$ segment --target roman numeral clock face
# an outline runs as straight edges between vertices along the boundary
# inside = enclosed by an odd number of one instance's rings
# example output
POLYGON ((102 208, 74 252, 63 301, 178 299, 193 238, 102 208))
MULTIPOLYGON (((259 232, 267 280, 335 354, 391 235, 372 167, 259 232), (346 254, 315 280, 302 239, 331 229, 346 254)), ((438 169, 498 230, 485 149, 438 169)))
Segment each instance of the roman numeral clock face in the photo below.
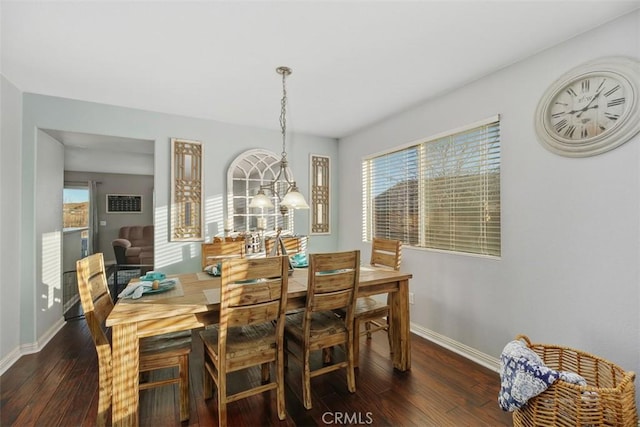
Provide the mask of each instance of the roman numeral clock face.
POLYGON ((638 78, 640 78, 640 67, 638 62, 627 58, 609 58, 585 64, 567 73, 549 88, 539 103, 536 115, 536 129, 539 138, 545 147, 558 154, 574 157, 595 155, 615 148, 634 136, 640 129, 640 119, 638 115, 638 78))
POLYGON ((616 123, 625 113, 625 90, 619 81, 609 77, 603 76, 599 77, 588 77, 573 83, 558 94, 554 99, 551 105, 549 121, 552 127, 552 131, 562 138, 578 141, 597 136, 614 127, 616 123))

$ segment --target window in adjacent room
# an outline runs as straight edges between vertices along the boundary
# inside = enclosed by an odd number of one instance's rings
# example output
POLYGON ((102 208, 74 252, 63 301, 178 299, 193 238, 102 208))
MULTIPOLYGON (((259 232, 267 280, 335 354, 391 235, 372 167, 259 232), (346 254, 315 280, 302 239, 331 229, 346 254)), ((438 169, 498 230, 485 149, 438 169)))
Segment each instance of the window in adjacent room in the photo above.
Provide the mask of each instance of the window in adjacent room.
POLYGON ((89 221, 89 191, 87 187, 71 186, 66 186, 63 190, 63 228, 67 229, 76 228, 84 228, 88 227, 89 221))
POLYGON ((501 255, 500 164, 501 160, 499 115, 490 119, 450 132, 436 136, 412 145, 366 158, 363 162, 363 239, 367 241, 377 237, 402 240, 403 245, 449 251, 496 256, 501 255))
POLYGON ((65 184, 63 191, 63 228, 65 232, 75 231, 79 232, 79 242, 81 246, 79 256, 81 258, 88 255, 88 235, 90 204, 90 197, 88 187, 84 186, 65 184))

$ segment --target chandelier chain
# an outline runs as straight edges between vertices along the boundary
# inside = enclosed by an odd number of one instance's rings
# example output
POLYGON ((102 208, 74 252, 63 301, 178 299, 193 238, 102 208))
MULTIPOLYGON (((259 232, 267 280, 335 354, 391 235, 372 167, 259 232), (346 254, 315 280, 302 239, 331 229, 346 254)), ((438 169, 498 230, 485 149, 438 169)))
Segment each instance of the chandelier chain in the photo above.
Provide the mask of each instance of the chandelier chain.
POLYGON ((288 166, 286 147, 286 107, 287 101, 286 80, 286 76, 290 75, 292 71, 289 67, 281 66, 276 69, 276 72, 282 76, 282 93, 280 117, 280 122, 282 137, 282 157, 279 163, 279 169, 273 180, 265 184, 261 183, 258 192, 249 205, 250 208, 273 208, 274 204, 265 194, 264 190, 268 190, 274 195, 278 202, 280 212, 283 216, 283 220, 289 209, 310 209, 299 190, 288 166))
POLYGON ((286 151, 286 111, 287 95, 285 81, 287 73, 288 74, 285 70, 282 74, 282 89, 283 95, 281 101, 281 107, 280 122, 282 137, 282 152, 281 154, 283 159, 286 159, 287 154, 286 151))

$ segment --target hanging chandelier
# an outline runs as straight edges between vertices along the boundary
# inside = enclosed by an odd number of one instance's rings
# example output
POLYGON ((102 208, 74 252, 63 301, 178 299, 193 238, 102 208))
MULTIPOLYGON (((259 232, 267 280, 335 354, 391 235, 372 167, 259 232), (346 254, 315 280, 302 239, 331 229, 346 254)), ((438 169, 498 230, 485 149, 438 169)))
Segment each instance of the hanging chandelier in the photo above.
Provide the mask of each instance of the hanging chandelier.
POLYGON ((291 74, 293 70, 284 66, 276 68, 276 72, 282 76, 282 91, 280 123, 282 138, 282 146, 281 159, 279 163, 279 171, 273 180, 266 184, 261 184, 258 193, 252 199, 248 208, 274 208, 271 198, 266 195, 265 191, 269 191, 278 198, 281 215, 285 215, 289 209, 310 209, 304 197, 300 192, 291 174, 288 164, 286 149, 286 111, 287 95, 285 81, 287 76, 291 74))

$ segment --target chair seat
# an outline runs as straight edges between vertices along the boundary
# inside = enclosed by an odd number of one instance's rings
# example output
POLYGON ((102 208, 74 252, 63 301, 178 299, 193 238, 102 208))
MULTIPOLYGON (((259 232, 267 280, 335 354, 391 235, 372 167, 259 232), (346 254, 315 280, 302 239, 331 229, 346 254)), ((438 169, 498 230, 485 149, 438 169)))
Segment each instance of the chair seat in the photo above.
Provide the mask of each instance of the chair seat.
POLYGON ((389 305, 386 303, 378 301, 376 299, 369 297, 362 297, 357 299, 356 307, 354 314, 355 317, 363 317, 364 315, 374 317, 380 317, 386 315, 389 309, 389 305))
MULTIPOLYGON (((310 340, 322 338, 328 336, 347 332, 344 321, 332 311, 312 312, 310 331, 310 340)), ((304 335, 302 327, 305 312, 299 312, 286 316, 285 332, 291 335, 301 342, 304 335)))
MULTIPOLYGON (((354 313, 354 317, 361 318, 367 317, 376 318, 382 317, 386 316, 389 310, 389 305, 385 303, 377 301, 376 299, 369 297, 359 297, 356 302, 356 307, 354 313)), ((346 316, 344 309, 335 311, 338 315, 342 317, 346 316)))
POLYGON ((188 353, 191 349, 191 331, 181 331, 179 332, 142 338, 140 341, 140 355, 141 357, 158 353, 176 352, 177 354, 188 353))
MULTIPOLYGON (((267 351, 275 350, 276 346, 275 333, 275 326, 270 323, 229 328, 227 340, 227 358, 236 358, 248 356, 254 354, 262 354, 267 351)), ((213 327, 200 332, 203 342, 211 354, 217 355, 218 349, 218 343, 219 327, 213 327)))

